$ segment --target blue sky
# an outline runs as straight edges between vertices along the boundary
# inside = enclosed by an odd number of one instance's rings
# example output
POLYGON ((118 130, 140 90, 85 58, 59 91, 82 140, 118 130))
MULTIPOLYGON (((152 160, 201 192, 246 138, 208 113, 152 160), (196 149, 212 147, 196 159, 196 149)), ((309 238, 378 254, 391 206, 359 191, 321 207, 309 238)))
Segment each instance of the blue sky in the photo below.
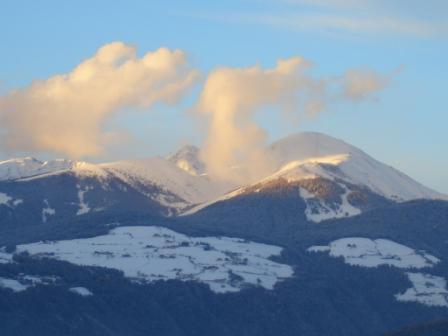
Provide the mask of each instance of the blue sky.
MULTIPOLYGON (((326 111, 313 118, 305 118, 296 123, 285 122, 275 115, 257 117, 272 140, 300 131, 320 131, 343 139, 361 148, 376 158, 396 167, 421 182, 440 191, 448 192, 448 111, 446 100, 448 89, 448 3, 444 1, 421 1, 287 0, 283 1, 257 0, 210 2, 206 1, 16 1, 2 0, 0 15, 0 39, 2 46, 0 57, 0 91, 3 95, 13 89, 26 87, 34 80, 69 72, 84 59, 91 57, 100 46, 115 41, 137 45, 140 55, 163 46, 186 51, 190 61, 205 77, 209 71, 219 66, 246 67, 258 63, 265 67, 273 67, 277 59, 299 55, 314 62, 313 74, 325 76, 336 76, 351 68, 367 67, 383 74, 395 74, 390 84, 372 99, 356 103, 344 102, 328 105, 326 111)), ((205 137, 188 111, 197 99, 200 84, 180 104, 170 107, 156 105, 148 114, 133 109, 119 114, 108 122, 108 127, 121 126, 135 139, 131 148, 119 147, 109 153, 108 159, 163 155, 188 142, 200 144, 205 137)), ((0 158, 30 154, 45 158, 54 155, 50 153, 19 152, 1 149, 0 158)))

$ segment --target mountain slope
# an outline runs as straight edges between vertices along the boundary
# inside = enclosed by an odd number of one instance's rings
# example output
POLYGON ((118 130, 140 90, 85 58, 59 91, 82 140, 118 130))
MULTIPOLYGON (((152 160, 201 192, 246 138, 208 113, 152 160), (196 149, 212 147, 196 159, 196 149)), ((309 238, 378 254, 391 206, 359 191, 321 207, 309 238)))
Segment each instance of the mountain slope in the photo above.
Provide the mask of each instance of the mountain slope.
POLYGON ((305 204, 305 215, 309 221, 319 222, 333 218, 347 217, 357 215, 364 211, 387 205, 391 202, 401 202, 416 199, 447 199, 446 196, 425 187, 399 171, 374 159, 359 149, 337 139, 318 133, 303 133, 290 136, 275 143, 269 148, 276 161, 278 170, 252 185, 242 187, 213 201, 198 206, 187 211, 183 215, 190 215, 215 203, 227 201, 235 197, 241 197, 245 195, 263 192, 265 194, 276 188, 283 188, 287 185, 295 190, 305 204))
MULTIPOLYGON (((219 200, 206 203, 215 182, 207 179, 207 172, 198 176, 177 165, 178 160, 151 159, 95 165, 81 163, 72 168, 0 183, 0 222, 10 217, 15 225, 0 225, 0 321, 2 335, 170 335, 327 336, 376 336, 408 326, 448 318, 448 202, 430 199, 440 196, 411 181, 338 140, 319 135, 321 149, 306 148, 315 135, 302 135, 304 143, 292 137, 271 149, 278 152, 278 168, 258 182, 223 195, 216 191, 219 200), (380 169, 394 180, 390 190, 377 181, 373 170, 380 169), (187 216, 174 216, 190 206, 195 200, 206 201, 187 216), (364 172, 367 180, 356 180, 364 172)), ((189 162, 189 155, 178 155, 189 162)))
POLYGON ((59 160, 52 163, 38 161, 34 159, 12 160, 3 166, 4 179, 0 181, 0 223, 39 223, 60 218, 86 215, 95 212, 113 213, 130 211, 154 214, 158 216, 169 216, 177 214, 180 210, 210 200, 222 194, 225 185, 212 181, 206 176, 193 176, 166 159, 156 158, 132 160, 101 164, 93 164, 59 160))
POLYGON ((354 184, 366 186, 374 192, 389 199, 400 201, 405 201, 422 198, 429 199, 439 199, 445 196, 422 185, 401 172, 376 160, 361 150, 338 139, 319 133, 302 133, 290 136, 276 142, 272 145, 271 149, 279 161, 283 174, 293 175, 295 170, 310 168, 313 173, 313 167, 322 167, 326 164, 338 167, 340 171, 334 172, 330 175, 344 179, 354 184))
POLYGON ((208 175, 205 164, 200 160, 200 150, 193 146, 186 146, 167 158, 154 158, 98 164, 65 160, 58 160, 42 162, 32 158, 16 159, 0 162, 0 211, 4 214, 0 222, 23 221, 28 218, 34 222, 51 220, 59 216, 79 216, 94 212, 138 211, 144 213, 155 213, 159 216, 190 215, 215 203, 227 201, 238 196, 261 193, 265 195, 288 186, 288 196, 297 195, 304 207, 303 213, 307 221, 320 222, 334 218, 348 217, 395 202, 401 202, 416 199, 443 199, 447 197, 421 185, 404 174, 374 159, 359 149, 339 140, 320 133, 299 133, 275 142, 269 148, 275 169, 267 176, 255 183, 242 187, 226 194, 234 186, 224 181, 217 181, 208 175), (64 195, 59 195, 63 187, 64 195))
POLYGON ((0 161, 0 181, 8 180, 8 181, 50 173, 61 171, 73 168, 78 163, 74 161, 63 159, 47 161, 40 161, 31 157, 22 158, 12 159, 4 161, 0 161))

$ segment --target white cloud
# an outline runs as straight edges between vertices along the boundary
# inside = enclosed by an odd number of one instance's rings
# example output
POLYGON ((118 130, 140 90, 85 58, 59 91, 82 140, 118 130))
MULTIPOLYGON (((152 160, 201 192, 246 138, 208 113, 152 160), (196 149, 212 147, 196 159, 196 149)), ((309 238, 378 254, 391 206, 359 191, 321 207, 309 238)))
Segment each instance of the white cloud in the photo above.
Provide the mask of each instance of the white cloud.
POLYGON ((289 116, 300 118, 307 114, 313 116, 323 111, 328 101, 334 101, 339 99, 362 100, 383 89, 389 83, 382 76, 369 69, 350 70, 335 80, 327 78, 315 78, 308 73, 312 64, 299 56, 284 60, 279 60, 274 68, 264 69, 258 65, 246 68, 218 68, 209 74, 200 97, 197 109, 200 114, 209 118, 208 134, 202 154, 208 172, 216 177, 238 183, 247 183, 256 180, 272 171, 275 160, 266 148, 267 134, 257 121, 256 114, 268 108, 275 113, 287 111, 289 116))
POLYGON ((184 51, 162 48, 138 58, 135 47, 118 41, 101 47, 92 57, 84 61, 69 73, 54 76, 45 80, 34 81, 30 86, 10 92, 0 98, 0 114, 1 146, 8 149, 24 151, 43 151, 60 153, 75 157, 89 156, 100 154, 106 145, 120 134, 104 132, 103 127, 106 121, 115 113, 127 107, 150 107, 159 102, 170 104, 175 104, 192 85, 198 77, 198 72, 189 66, 184 51))
POLYGON ((220 68, 210 72, 199 100, 198 109, 202 114, 210 116, 210 126, 207 139, 203 153, 203 157, 211 174, 223 179, 241 182, 255 179, 270 170, 268 157, 264 150, 266 139, 266 134, 253 119, 255 113, 262 107, 271 106, 287 108, 295 105, 296 93, 301 90, 313 90, 315 81, 304 72, 311 65, 302 58, 297 57, 279 61, 274 69, 262 69, 259 65, 247 68, 220 68))

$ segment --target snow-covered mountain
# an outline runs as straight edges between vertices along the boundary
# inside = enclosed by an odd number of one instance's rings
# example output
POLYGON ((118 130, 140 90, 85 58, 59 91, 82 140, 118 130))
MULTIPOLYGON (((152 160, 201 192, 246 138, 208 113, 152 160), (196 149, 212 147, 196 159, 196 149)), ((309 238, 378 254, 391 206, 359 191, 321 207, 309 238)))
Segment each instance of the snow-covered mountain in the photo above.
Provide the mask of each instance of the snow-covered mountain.
POLYGON ((3 174, 0 183, 0 299, 0 319, 3 335, 55 335, 72 330, 74 335, 108 334, 113 335, 241 335, 322 335, 375 336, 411 324, 446 318, 448 314, 448 245, 448 202, 435 200, 446 197, 425 187, 393 168, 381 163, 349 144, 322 134, 302 133, 277 141, 270 148, 274 169, 258 181, 235 189, 231 185, 213 180, 200 160, 199 149, 187 146, 169 157, 96 164, 60 160, 48 164, 32 159, 14 159, 1 164, 3 174))
POLYGON ((297 192, 306 205, 305 215, 309 221, 318 222, 328 219, 346 217, 357 215, 364 211, 384 205, 390 202, 402 202, 417 199, 448 199, 447 197, 422 185, 396 169, 376 160, 361 150, 338 139, 319 133, 310 132, 292 135, 276 142, 269 149, 275 161, 276 170, 261 180, 248 186, 244 186, 217 199, 188 210, 184 215, 189 215, 218 202, 253 193, 267 192, 292 185, 297 188, 297 192))
POLYGON ((361 150, 338 139, 320 133, 308 132, 294 135, 285 138, 274 143, 271 148, 278 160, 279 170, 272 176, 267 178, 285 177, 289 180, 298 180, 314 176, 318 176, 331 179, 341 179, 353 184, 367 187, 374 192, 389 199, 399 201, 406 201, 414 199, 437 199, 447 197, 424 186, 398 170, 376 160, 361 150))
POLYGON ((358 215, 364 211, 383 206, 392 202, 400 202, 418 199, 447 199, 444 195, 425 187, 399 171, 374 159, 359 149, 340 140, 320 133, 299 133, 275 142, 269 148, 275 169, 258 182, 237 188, 230 183, 215 180, 207 174, 206 166, 200 159, 200 150, 193 146, 186 146, 166 158, 157 157, 98 164, 67 160, 40 161, 33 158, 16 159, 0 162, 0 190, 3 210, 9 213, 5 218, 24 211, 44 221, 61 216, 84 215, 90 212, 125 211, 155 212, 160 215, 192 214, 214 203, 239 196, 293 187, 306 205, 304 213, 309 221, 318 222, 329 219, 358 215))
POLYGON ((24 158, 17 158, 4 161, 0 161, 0 181, 7 180, 13 180, 50 173, 66 170, 72 168, 77 165, 76 161, 64 159, 60 159, 48 161, 41 161, 31 157, 26 157, 24 158))
POLYGON ((167 157, 168 161, 175 163, 177 167, 178 167, 195 176, 202 175, 206 173, 206 169, 205 164, 201 161, 200 156, 200 150, 198 147, 190 145, 186 145, 178 151, 171 155, 167 157))
POLYGON ((192 174, 171 161, 157 157, 152 158, 128 161, 124 161, 102 164, 95 166, 104 172, 112 175, 132 185, 145 184, 150 184, 155 185, 176 195, 183 199, 187 204, 198 204, 209 200, 220 195, 225 191, 222 184, 211 180, 206 176, 192 174))
MULTIPOLYGON (((138 212, 149 213, 159 216, 172 216, 182 210, 218 197, 228 190, 226 184, 210 180, 208 176, 192 174, 178 166, 176 162, 158 157, 148 159, 132 160, 98 164, 66 160, 58 160, 42 162, 32 158, 7 160, 0 164, 0 193, 2 201, 0 205, 0 222, 13 220, 17 222, 46 222, 51 220, 102 212, 138 212)), ((177 157, 181 157, 185 151, 180 151, 177 157)))

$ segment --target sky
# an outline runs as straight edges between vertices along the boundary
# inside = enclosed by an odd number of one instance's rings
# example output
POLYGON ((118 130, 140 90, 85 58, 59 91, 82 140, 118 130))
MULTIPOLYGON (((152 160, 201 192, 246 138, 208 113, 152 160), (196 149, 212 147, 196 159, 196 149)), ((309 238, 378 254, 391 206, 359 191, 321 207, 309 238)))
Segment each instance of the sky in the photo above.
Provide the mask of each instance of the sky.
MULTIPOLYGON (((448 2, 441 0, 314 0, 176 1, 99 1, 1 0, 0 5, 0 159, 29 155, 44 159, 71 156, 95 162, 167 154, 188 143, 208 146, 210 154, 217 150, 215 144, 231 134, 253 134, 255 140, 272 142, 289 134, 304 131, 322 132, 342 139, 362 149, 377 159, 397 168, 426 185, 448 194, 448 111, 446 100, 448 85, 448 2), (225 103, 237 106, 235 124, 217 124, 223 111, 215 106, 225 100, 215 92, 227 92, 225 103), (317 110, 283 113, 284 106, 304 110, 304 105, 288 104, 298 90, 317 110), (255 94, 252 100, 238 95, 246 89, 255 94), (357 96, 347 89, 356 84, 357 96), (148 67, 145 56, 155 61, 148 67), (279 65, 278 59, 286 60, 286 66, 279 65), (237 128, 242 121, 246 128, 237 128), (114 57, 112 66, 106 62, 114 57), (241 106, 251 112, 239 111, 241 106), (265 87, 260 82, 273 83, 265 87), (126 70, 119 67, 127 62, 126 70), (321 84, 326 88, 322 95, 321 84), (275 95, 272 90, 280 87, 275 95)), ((247 151, 253 151, 252 142, 245 143, 247 151)))

